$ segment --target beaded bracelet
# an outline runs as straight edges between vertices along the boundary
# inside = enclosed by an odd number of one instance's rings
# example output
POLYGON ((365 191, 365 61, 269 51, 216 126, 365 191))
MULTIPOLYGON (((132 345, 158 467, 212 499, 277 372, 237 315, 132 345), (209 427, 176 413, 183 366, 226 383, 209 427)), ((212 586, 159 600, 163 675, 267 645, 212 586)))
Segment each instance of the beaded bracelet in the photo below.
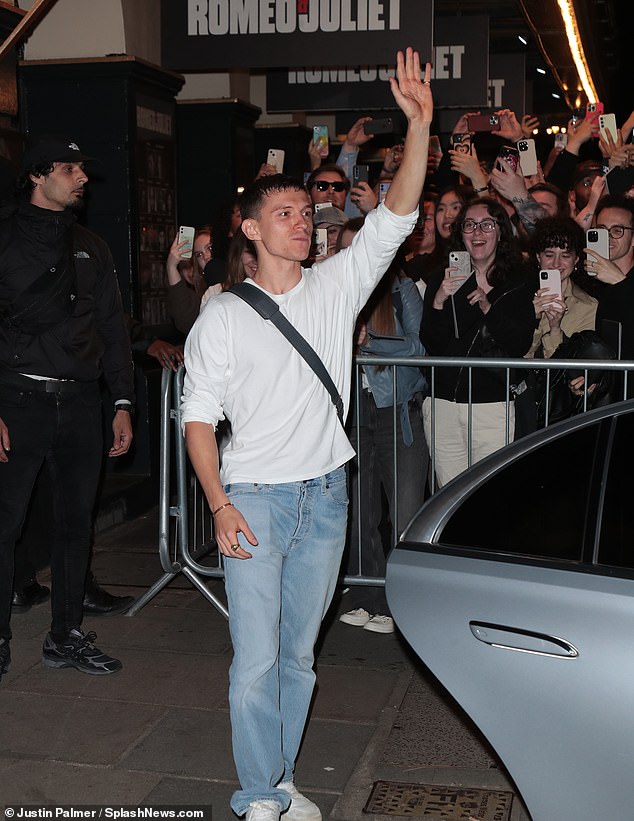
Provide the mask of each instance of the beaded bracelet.
POLYGON ((232 502, 227 502, 217 508, 216 510, 212 511, 212 516, 214 516, 218 513, 223 509, 229 506, 233 506, 232 502))

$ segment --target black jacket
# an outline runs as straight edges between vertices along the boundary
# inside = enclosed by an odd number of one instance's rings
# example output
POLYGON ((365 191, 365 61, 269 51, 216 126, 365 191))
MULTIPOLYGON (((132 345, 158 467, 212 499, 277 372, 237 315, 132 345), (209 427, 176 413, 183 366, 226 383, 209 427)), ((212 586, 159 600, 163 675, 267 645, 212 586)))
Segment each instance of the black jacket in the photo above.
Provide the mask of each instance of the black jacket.
MULTIPOLYGON (((492 306, 485 316, 478 305, 470 305, 465 297, 478 287, 474 273, 453 296, 459 337, 455 336, 454 318, 451 298, 445 302, 442 311, 433 308, 433 301, 444 274, 442 270, 426 288, 420 337, 430 356, 467 357, 495 357, 522 358, 529 349, 533 338, 535 323, 532 289, 521 279, 492 289, 487 296, 492 306)), ((506 400, 506 369, 477 368, 472 370, 472 401, 477 402, 497 402, 506 400)), ((439 398, 460 402, 468 402, 468 369, 454 367, 436 368, 435 381, 435 395, 439 398)))
POLYGON ((29 203, 22 203, 0 219, 0 370, 88 382, 95 382, 103 372, 113 399, 134 399, 131 352, 113 260, 106 243, 95 234, 76 224, 74 213, 69 210, 58 212, 40 208, 29 203))

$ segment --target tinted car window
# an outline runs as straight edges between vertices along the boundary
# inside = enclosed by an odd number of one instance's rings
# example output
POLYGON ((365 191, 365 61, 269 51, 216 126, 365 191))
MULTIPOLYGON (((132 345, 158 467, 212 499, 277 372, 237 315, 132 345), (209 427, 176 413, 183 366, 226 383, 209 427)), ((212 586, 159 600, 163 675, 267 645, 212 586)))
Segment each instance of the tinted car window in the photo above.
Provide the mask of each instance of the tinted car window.
POLYGON ((596 424, 570 433, 514 460, 497 474, 478 487, 474 493, 462 503, 443 529, 440 539, 442 544, 560 560, 581 561, 586 533, 592 538, 593 528, 589 518, 591 482, 595 469, 595 456, 599 455, 598 442, 600 426, 596 424))
POLYGON ((599 563, 634 569, 634 461, 632 457, 632 445, 634 434, 634 413, 618 417, 615 421, 614 441, 611 452, 602 517, 599 547, 599 563))

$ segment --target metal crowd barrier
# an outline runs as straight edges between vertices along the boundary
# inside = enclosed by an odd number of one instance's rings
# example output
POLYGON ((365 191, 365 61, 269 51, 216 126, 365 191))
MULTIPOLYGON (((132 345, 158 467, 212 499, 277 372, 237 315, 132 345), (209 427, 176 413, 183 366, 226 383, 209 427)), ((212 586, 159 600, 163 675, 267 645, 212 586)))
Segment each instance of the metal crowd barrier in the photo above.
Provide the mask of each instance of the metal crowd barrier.
MULTIPOLYGON (((183 387, 184 369, 180 368, 176 374, 164 370, 162 380, 159 521, 159 557, 164 573, 134 604, 127 614, 133 616, 173 579, 181 573, 220 612, 228 618, 226 607, 207 586, 205 579, 218 579, 224 576, 222 557, 213 540, 213 520, 204 496, 186 454, 185 441, 181 431, 180 399, 183 387), (171 504, 172 478, 176 480, 175 504, 171 504), (175 464, 172 477, 172 452, 175 464)), ((428 374, 429 396, 435 398, 435 368, 462 368, 468 370, 468 449, 471 450, 472 404, 472 370, 483 368, 503 369, 506 373, 507 398, 512 384, 512 375, 522 371, 545 370, 546 397, 550 391, 551 371, 564 370, 583 371, 587 390, 588 370, 622 373, 622 393, 619 398, 627 398, 629 372, 634 370, 634 361, 510 359, 499 358, 401 357, 362 356, 356 358, 353 388, 356 392, 357 432, 359 428, 361 368, 366 365, 382 365, 392 369, 393 394, 396 395, 396 367, 424 368, 428 374)), ((362 517, 359 512, 358 551, 358 573, 341 577, 343 585, 383 586, 386 579, 366 576, 361 572, 363 535, 361 528, 362 517)), ((396 437, 400 435, 398 410, 395 402, 392 409, 395 498, 398 498, 398 467, 396 437)), ((432 401, 431 426, 429 485, 433 493, 435 487, 435 431, 434 408, 432 401)), ((407 523, 392 522, 392 543, 395 544, 407 523)), ((511 398, 506 399, 506 445, 510 440, 510 416, 511 398)), ((365 501, 361 496, 361 483, 357 483, 358 489, 356 501, 360 512, 365 501)), ((588 394, 586 389, 582 406, 587 410, 588 394)), ((545 425, 548 425, 548 401, 546 401, 545 425)))

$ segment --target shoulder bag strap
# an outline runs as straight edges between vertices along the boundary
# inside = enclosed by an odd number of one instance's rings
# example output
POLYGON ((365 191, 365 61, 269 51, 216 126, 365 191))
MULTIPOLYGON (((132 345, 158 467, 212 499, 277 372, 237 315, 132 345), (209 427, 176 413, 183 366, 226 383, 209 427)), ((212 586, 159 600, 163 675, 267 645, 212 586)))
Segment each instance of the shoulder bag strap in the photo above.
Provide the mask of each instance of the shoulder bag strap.
POLYGON ((323 362, 313 348, 280 311, 276 302, 260 289, 244 282, 233 285, 228 291, 240 297, 265 319, 271 321, 293 346, 315 373, 327 390, 336 409, 339 420, 343 426, 343 401, 323 362))

